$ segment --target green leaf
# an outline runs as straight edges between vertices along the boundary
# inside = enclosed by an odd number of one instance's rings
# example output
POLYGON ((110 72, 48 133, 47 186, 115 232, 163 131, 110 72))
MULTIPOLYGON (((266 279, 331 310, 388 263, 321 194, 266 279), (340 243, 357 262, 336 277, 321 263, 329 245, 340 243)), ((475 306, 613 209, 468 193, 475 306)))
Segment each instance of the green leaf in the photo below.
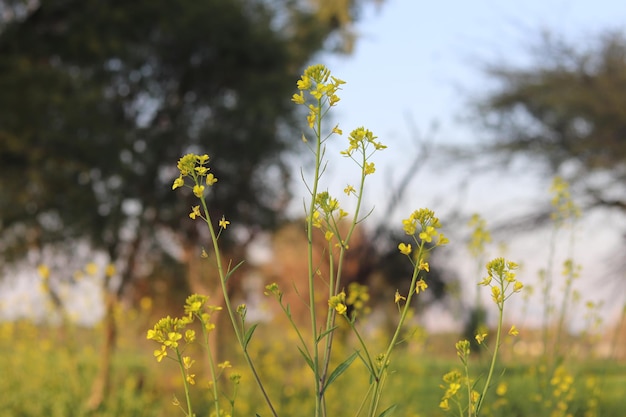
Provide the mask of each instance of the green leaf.
POLYGON ((301 354, 304 358, 309 367, 315 372, 315 368, 312 360, 309 355, 305 352, 298 346, 298 349, 301 354))
POLYGON ((394 411, 397 406, 397 404, 393 404, 381 413, 378 417, 385 417, 392 414, 393 410, 394 411))
POLYGON ((331 373, 322 389, 322 394, 328 386, 344 372, 345 372, 358 355, 358 352, 355 352, 343 362, 336 367, 335 370, 331 373))
POLYGON ((318 337, 316 342, 318 343, 326 336, 331 333, 336 329, 339 327, 337 326, 335 326, 321 333, 318 337))
POLYGON ((224 282, 227 282, 231 276, 245 261, 240 261, 233 269, 229 269, 224 279, 224 282))
POLYGON ((246 350, 249 342, 258 324, 254 324, 247 330, 244 336, 243 345, 243 349, 246 350))

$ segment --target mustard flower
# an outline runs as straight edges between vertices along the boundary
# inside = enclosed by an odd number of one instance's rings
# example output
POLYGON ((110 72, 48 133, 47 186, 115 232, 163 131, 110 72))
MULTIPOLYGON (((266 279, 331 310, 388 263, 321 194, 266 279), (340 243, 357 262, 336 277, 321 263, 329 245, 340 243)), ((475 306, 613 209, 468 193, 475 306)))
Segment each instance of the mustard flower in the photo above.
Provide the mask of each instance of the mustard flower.
POLYGON ((508 333, 509 335, 516 336, 519 334, 519 330, 517 329, 515 325, 512 325, 508 333))
POLYGON ((195 383, 195 374, 187 374, 186 376, 186 380, 189 384, 194 385, 195 383))
POLYGON ((329 307, 335 309, 340 315, 344 315, 347 311, 346 300, 346 295, 343 291, 333 296, 328 300, 329 307))
POLYGON ((483 333, 485 332, 481 333, 477 333, 475 336, 475 338, 478 344, 482 344, 487 335, 487 333, 483 333))
POLYGON ((219 220, 219 225, 222 229, 226 229, 230 222, 226 220, 224 216, 223 215, 220 221, 219 220))
POLYGON ((211 186, 217 182, 219 180, 214 176, 215 175, 211 173, 206 176, 206 181, 205 181, 208 186, 211 186))
POLYGON ((116 273, 116 268, 114 264, 110 263, 105 267, 105 275, 108 277, 113 277, 116 273))
POLYGON ((201 198, 203 194, 205 188, 203 185, 199 185, 195 184, 193 188, 193 193, 196 197, 201 198))
POLYGON ((198 205, 192 207, 192 211, 189 213, 189 217, 192 219, 196 219, 196 217, 201 217, 200 208, 200 206, 198 205))
POLYGON ((405 300, 406 300, 406 297, 403 296, 399 293, 398 289, 395 294, 394 301, 397 305, 400 301, 405 300))
POLYGON ((218 368, 222 369, 231 368, 232 366, 230 362, 231 361, 225 361, 223 362, 218 364, 218 368))
POLYGON ((333 238, 334 237, 334 233, 331 231, 326 231, 325 234, 325 239, 330 242, 333 238))
POLYGON ((450 410, 450 408, 449 403, 447 398, 445 398, 440 401, 439 406, 442 410, 446 411, 450 410))
POLYGON ((437 235, 437 233, 434 227, 432 226, 427 226, 426 229, 419 233, 419 238, 428 243, 432 242, 432 237, 437 235))
POLYGON ((154 355, 159 363, 160 362, 161 362, 163 358, 167 356, 166 346, 164 345, 162 345, 160 349, 154 351, 154 355))
POLYGON ((425 291, 428 287, 427 283, 422 279, 421 279, 416 282, 416 293, 419 294, 421 290, 421 292, 425 291))
POLYGON ((374 173, 376 169, 375 168, 375 164, 372 162, 366 162, 363 171, 365 176, 366 175, 370 175, 374 173))
POLYGON ((478 214, 474 214, 469 222, 469 226, 474 227, 470 240, 468 244, 468 248, 471 254, 475 257, 479 257, 485 252, 485 248, 486 244, 491 242, 492 240, 490 232, 487 229, 485 220, 481 218, 478 214))
POLYGON ((184 186, 184 180, 182 174, 177 178, 175 179, 173 184, 172 186, 172 190, 174 190, 177 188, 184 186))
POLYGON ((420 260, 418 267, 419 270, 426 270, 424 271, 429 272, 429 263, 424 261, 420 260))
POLYGON ((85 266, 85 271, 88 275, 93 276, 97 274, 98 272, 98 267, 95 263, 91 262, 85 266))
POLYGON ((345 189, 344 188, 344 192, 346 195, 355 194, 356 192, 355 188, 351 185, 347 185, 345 189))
POLYGON ((41 277, 42 279, 46 280, 48 279, 50 275, 50 271, 48 267, 45 265, 42 264, 37 267, 38 273, 41 277))
POLYGON ((457 355, 461 358, 466 358, 469 356, 470 352, 470 344, 468 340, 460 340, 462 341, 458 341, 455 345, 457 351, 457 355))
POLYGON ((305 103, 305 100, 304 95, 302 91, 298 92, 300 93, 293 94, 293 95, 291 100, 296 104, 300 105, 305 103))
MULTIPOLYGON (((198 156, 194 154, 187 154, 182 157, 178 160, 177 167, 182 177, 190 175, 194 171, 196 164, 198 160, 198 156)), ((207 158, 208 160, 208 155, 207 158)))
POLYGON ((189 370, 191 367, 195 362, 195 360, 192 360, 189 356, 185 356, 184 358, 183 356, 183 365, 184 369, 189 370))
POLYGON ((398 248, 402 254, 407 255, 407 256, 411 254, 412 250, 412 248, 411 244, 400 243, 398 246, 398 248))
POLYGON ((187 329, 185 333, 185 340, 187 343, 191 343, 195 341, 196 336, 195 331, 191 329, 187 329))

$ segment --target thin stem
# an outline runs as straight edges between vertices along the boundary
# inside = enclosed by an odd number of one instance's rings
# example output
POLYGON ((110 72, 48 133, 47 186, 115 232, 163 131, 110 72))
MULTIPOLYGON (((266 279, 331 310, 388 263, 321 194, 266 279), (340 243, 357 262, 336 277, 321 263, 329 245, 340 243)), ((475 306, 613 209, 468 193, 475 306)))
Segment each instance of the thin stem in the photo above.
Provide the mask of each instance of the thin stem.
POLYGON ((316 198, 318 190, 320 175, 322 140, 321 139, 321 126, 322 113, 321 115, 322 102, 321 97, 318 101, 318 106, 316 138, 315 160, 314 177, 311 192, 311 199, 308 212, 307 225, 307 237, 308 249, 307 253, 308 263, 308 278, 309 300, 309 306, 311 325, 313 353, 312 359, 314 368, 315 390, 316 401, 315 402, 315 417, 321 416, 322 401, 321 382, 319 372, 319 359, 316 310, 315 305, 315 274, 313 262, 313 217, 316 207, 316 198))
POLYGON ((191 401, 189 393, 189 383, 188 383, 185 371, 181 354, 177 347, 175 350, 177 357, 182 376, 183 383, 187 406, 187 417, 193 417, 193 410, 191 401))
POLYGON ((245 360, 251 370, 256 383, 261 391, 265 401, 274 417, 279 417, 264 386, 250 356, 245 347, 242 333, 237 324, 237 321, 232 308, 226 285, 226 275, 222 264, 221 253, 219 247, 217 235, 211 221, 205 198, 202 196, 201 201, 206 218, 206 222, 210 231, 218 272, 220 279, 220 283, 224 299, 225 307, 227 311, 237 339, 242 349, 245 360))
MULTIPOLYGON (((500 345, 501 335, 503 320, 503 316, 504 302, 498 306, 499 310, 499 314, 495 346, 487 378, 481 395, 476 406, 475 415, 478 416, 479 412, 489 388, 494 371, 498 353, 500 345)), ((504 289, 501 285, 502 292, 504 295, 504 289)))

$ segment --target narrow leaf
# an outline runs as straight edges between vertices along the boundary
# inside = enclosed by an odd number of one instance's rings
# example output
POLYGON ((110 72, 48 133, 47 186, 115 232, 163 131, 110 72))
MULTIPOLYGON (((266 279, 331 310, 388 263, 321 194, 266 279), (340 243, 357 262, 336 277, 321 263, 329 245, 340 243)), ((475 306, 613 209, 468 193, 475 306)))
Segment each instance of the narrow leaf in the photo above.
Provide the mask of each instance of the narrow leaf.
POLYGON ((334 370, 329 376, 322 390, 322 394, 328 386, 344 372, 345 372, 358 355, 358 352, 355 352, 343 362, 337 366, 334 370))
POLYGON ((331 333, 336 329, 339 327, 337 326, 335 326, 323 332, 319 335, 317 339, 317 343, 318 343, 326 336, 331 333))
POLYGON ((246 350, 249 342, 258 324, 254 324, 247 330, 244 336, 243 345, 243 349, 246 350))
POLYGON ((244 262, 245 261, 241 261, 232 269, 229 270, 226 275, 224 279, 224 282, 227 282, 231 276, 244 262))
POLYGON ((305 352, 298 346, 298 349, 301 354, 304 358, 309 367, 315 372, 315 370, 313 362, 309 355, 305 352))
POLYGON ((393 404, 395 405, 392 405, 381 413, 378 417, 385 417, 392 414, 392 413, 395 409, 397 406, 397 404, 393 404))

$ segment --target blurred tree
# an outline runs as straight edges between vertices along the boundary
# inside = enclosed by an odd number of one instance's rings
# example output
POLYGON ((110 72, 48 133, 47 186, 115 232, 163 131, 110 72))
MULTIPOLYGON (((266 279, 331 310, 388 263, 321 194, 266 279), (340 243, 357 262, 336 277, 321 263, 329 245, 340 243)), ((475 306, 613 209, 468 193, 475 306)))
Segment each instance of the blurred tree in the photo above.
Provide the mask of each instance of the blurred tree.
POLYGON ((536 50, 536 63, 526 68, 495 65, 488 68, 488 72, 498 83, 499 89, 489 92, 479 103, 480 119, 494 134, 495 139, 487 150, 503 157, 505 162, 523 154, 531 161, 539 164, 551 174, 564 175, 585 196, 587 207, 613 207, 626 211, 626 94, 626 40, 622 32, 609 32, 597 37, 587 48, 546 36, 536 50))
MULTIPOLYGON (((112 346, 115 336, 113 305, 140 267, 148 263, 146 245, 153 245, 148 252, 167 256, 173 238, 181 243, 190 278, 195 276, 199 231, 184 215, 192 204, 171 192, 171 181, 177 176, 176 160, 187 151, 205 152, 212 156, 212 171, 223 180, 214 190, 212 209, 216 218, 224 214, 243 229, 272 228, 289 197, 287 185, 290 176, 283 158, 294 142, 295 110, 289 99, 301 69, 315 54, 325 49, 350 51, 353 21, 365 1, 245 0, 138 0, 134 1, 64 0, 0 0, 0 239, 0 248, 6 261, 20 260, 28 251, 63 242, 85 241, 117 262, 122 284, 109 286, 107 340, 112 346)), ((103 375, 89 405, 100 404, 108 377, 103 375)))

